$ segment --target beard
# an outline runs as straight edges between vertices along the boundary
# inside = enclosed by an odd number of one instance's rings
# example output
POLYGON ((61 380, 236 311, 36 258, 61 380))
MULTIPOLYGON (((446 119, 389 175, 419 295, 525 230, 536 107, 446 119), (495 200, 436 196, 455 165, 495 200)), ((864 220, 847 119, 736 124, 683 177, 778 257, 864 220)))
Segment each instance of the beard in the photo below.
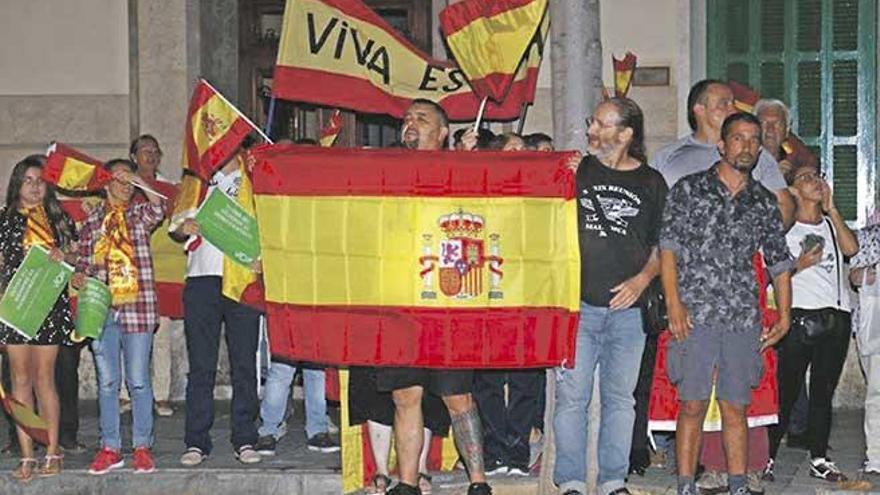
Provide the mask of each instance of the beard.
POLYGON ((732 160, 730 162, 733 167, 738 171, 747 173, 751 171, 757 162, 757 155, 751 155, 750 153, 744 152, 738 155, 732 160))

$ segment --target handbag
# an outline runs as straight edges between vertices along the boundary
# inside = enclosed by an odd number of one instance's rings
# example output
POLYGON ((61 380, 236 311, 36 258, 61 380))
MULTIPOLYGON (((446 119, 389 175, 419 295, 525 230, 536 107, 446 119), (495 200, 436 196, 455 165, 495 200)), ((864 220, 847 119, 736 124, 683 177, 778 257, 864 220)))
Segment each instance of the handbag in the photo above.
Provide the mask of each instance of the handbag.
MULTIPOLYGON (((641 309, 643 324, 643 330, 646 335, 653 336, 658 335, 668 327, 668 316, 660 277, 656 275, 642 293, 637 303, 641 309)), ((610 225, 592 189, 588 188, 586 191, 587 198, 593 203, 597 217, 604 230, 610 230, 610 225)), ((645 243, 636 231, 632 231, 636 238, 645 247, 645 243)))
POLYGON ((643 329, 646 334, 650 336, 658 335, 668 328, 668 314, 661 282, 659 276, 653 279, 642 293, 640 303, 642 312, 643 324, 643 329))
POLYGON ((840 273, 840 256, 833 227, 826 217, 825 221, 828 225, 835 251, 835 262, 837 282, 837 308, 828 307, 817 309, 797 309, 797 315, 792 318, 792 326, 800 329, 801 337, 806 344, 812 345, 818 342, 836 326, 841 300, 840 273))

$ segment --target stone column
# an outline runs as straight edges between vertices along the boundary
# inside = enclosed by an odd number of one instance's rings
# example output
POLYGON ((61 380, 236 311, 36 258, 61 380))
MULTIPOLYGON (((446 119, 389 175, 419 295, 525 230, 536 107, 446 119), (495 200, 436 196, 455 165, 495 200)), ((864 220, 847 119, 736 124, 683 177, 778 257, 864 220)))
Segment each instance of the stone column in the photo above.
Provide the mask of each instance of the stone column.
MULTIPOLYGON (((550 0, 551 30, 550 37, 552 69, 553 121, 554 140, 558 149, 574 149, 583 151, 586 146, 586 125, 585 120, 602 97, 602 54, 600 32, 600 20, 599 0, 550 0)), ((556 494, 552 476, 555 460, 553 417, 555 406, 555 375, 551 370, 548 374, 546 391, 545 434, 539 491, 543 495, 556 494)), ((598 375, 594 381, 593 399, 589 411, 590 431, 588 441, 588 490, 595 489, 597 470, 596 454, 597 450, 599 413, 598 375)))

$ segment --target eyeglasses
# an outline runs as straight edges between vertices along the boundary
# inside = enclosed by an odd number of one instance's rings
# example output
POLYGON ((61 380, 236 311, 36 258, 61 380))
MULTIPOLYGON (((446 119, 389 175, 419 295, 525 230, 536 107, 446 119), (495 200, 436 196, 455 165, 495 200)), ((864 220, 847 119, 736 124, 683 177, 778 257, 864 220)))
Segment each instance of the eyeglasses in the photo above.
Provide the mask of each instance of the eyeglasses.
POLYGON ((797 183, 798 182, 812 182, 818 180, 822 180, 826 179, 826 174, 823 172, 819 173, 815 172, 809 172, 801 174, 794 177, 793 182, 797 183))
POLYGON ((604 123, 597 119, 591 116, 585 120, 588 129, 595 123, 601 128, 606 129, 619 127, 620 124, 616 123, 604 123))

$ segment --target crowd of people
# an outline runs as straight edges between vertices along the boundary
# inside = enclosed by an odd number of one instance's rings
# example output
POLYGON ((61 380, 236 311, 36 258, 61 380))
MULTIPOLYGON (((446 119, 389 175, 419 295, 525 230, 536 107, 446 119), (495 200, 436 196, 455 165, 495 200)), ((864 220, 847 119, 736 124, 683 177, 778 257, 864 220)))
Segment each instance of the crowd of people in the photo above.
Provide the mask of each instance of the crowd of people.
MULTIPOLYGON (((736 111, 732 90, 720 80, 702 80, 692 87, 686 104, 691 133, 648 157, 643 112, 633 100, 617 97, 602 100, 587 119, 587 149, 566 163, 575 173, 580 262, 580 314, 574 367, 555 369, 555 481, 562 495, 587 494, 587 457, 598 460, 598 494, 627 494, 626 479, 675 453, 679 493, 758 493, 775 477, 776 457, 783 439, 801 438, 810 453, 810 476, 833 482, 847 479, 826 454, 832 425, 831 403, 855 327, 850 292, 876 284, 876 266, 880 259, 880 230, 875 226, 853 232, 844 220, 814 156, 793 150, 788 108, 779 100, 760 100, 753 114, 736 111), (764 352, 775 352, 777 357, 778 425, 751 425, 747 419, 753 391, 766 373, 764 352), (664 375, 677 389, 678 411, 675 432, 648 439, 648 411, 656 375, 664 375), (670 338, 662 339, 644 310, 663 296, 670 338), (711 396, 717 399, 723 431, 703 434, 711 396), (597 375, 601 411, 597 425, 587 415, 597 375), (598 450, 587 450, 589 430, 598 429, 598 450), (665 369, 654 366, 659 348, 665 347, 665 369)), ((112 306, 100 337, 88 343, 96 363, 101 443, 88 472, 99 476, 124 465, 119 409, 131 407, 133 471, 146 474, 156 469, 152 453, 154 414, 169 415, 169 341, 176 328, 186 338, 187 364, 183 466, 198 466, 211 455, 215 384, 221 335, 226 339, 232 380, 231 439, 237 460, 253 465, 277 450, 294 375, 303 370, 306 444, 311 451, 338 452, 326 413, 325 369, 315 364, 272 360, 259 398, 256 360, 261 324, 259 310, 227 296, 228 269, 223 252, 200 236, 200 224, 191 216, 171 218, 176 185, 158 172, 162 154, 157 139, 147 134, 132 141, 129 158, 109 160, 104 166, 112 176, 97 202, 83 202, 84 215, 76 223, 41 176, 46 157, 28 156, 14 166, 0 217, 0 282, 5 288, 30 246, 43 245, 55 262, 66 261, 76 268, 70 284, 79 289, 90 276, 107 283, 112 306), (187 258, 182 294, 158 290, 153 265, 176 251, 187 258), (181 244, 171 250, 161 246, 170 239, 181 244), (123 382, 129 396, 119 400, 123 382)), ((545 383, 543 370, 438 370, 378 367, 350 369, 350 423, 366 423, 377 471, 368 493, 403 495, 431 494, 432 480, 426 461, 432 436, 451 433, 470 482, 467 495, 490 495, 490 476, 528 476, 536 464, 534 446, 544 431, 545 383), (392 482, 389 461, 392 438, 396 450, 398 482, 392 482)), ((15 399, 38 410, 48 424, 49 440, 43 462, 36 461, 32 439, 23 428, 16 429, 21 458, 13 474, 19 481, 61 472, 64 451, 78 451, 77 372, 81 346, 70 339, 74 326, 69 296, 63 292, 33 340, 0 323, 0 344, 5 344, 4 375, 15 399)), ((468 128, 452 133, 443 109, 429 100, 414 100, 404 116, 398 147, 413 150, 553 152, 553 138, 541 133, 523 135, 468 128)), ((880 475, 880 372, 879 358, 864 351, 862 361, 868 381, 865 426, 868 442, 864 474, 880 475)), ((208 187, 237 198, 249 166, 245 146, 213 175, 208 187)))

